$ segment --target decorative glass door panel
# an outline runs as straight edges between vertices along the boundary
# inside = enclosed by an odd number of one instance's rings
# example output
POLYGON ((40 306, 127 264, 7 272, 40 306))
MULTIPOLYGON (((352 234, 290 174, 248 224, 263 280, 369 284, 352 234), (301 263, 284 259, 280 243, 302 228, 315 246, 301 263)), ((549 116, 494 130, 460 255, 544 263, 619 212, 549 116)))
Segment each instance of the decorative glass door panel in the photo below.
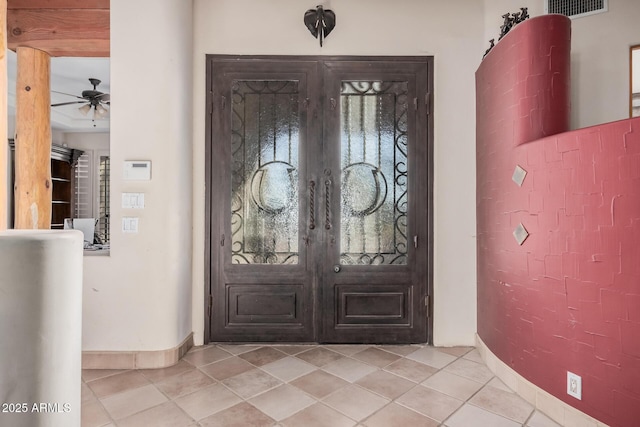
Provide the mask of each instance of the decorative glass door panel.
POLYGON ((430 282, 428 226, 430 222, 429 116, 427 102, 430 98, 432 58, 323 58, 319 57, 257 58, 211 56, 207 62, 209 117, 207 131, 207 230, 209 242, 206 256, 210 298, 207 306, 209 337, 212 341, 367 342, 390 343, 427 342, 427 319, 425 304, 430 282))
POLYGON ((341 139, 341 238, 340 242, 341 264, 407 264, 407 125, 408 91, 407 82, 361 81, 343 81, 341 85, 341 115, 340 119, 341 139))
POLYGON ((299 142, 298 81, 233 81, 232 86, 231 147, 231 219, 232 241, 231 250, 233 263, 244 264, 298 264, 298 169, 299 142))

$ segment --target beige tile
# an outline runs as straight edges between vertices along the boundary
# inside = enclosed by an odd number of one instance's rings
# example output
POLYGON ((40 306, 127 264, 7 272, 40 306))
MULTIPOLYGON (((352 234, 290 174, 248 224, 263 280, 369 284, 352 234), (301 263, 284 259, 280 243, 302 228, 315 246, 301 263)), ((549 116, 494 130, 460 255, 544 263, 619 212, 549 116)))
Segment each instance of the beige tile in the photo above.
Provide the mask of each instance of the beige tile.
POLYGON ((534 406, 536 405, 536 398, 537 392, 536 387, 531 383, 525 379, 519 376, 517 386, 517 393, 522 397, 528 402, 534 406))
POLYGON ((97 398, 96 397, 86 383, 82 382, 81 387, 81 402, 83 403, 87 401, 95 400, 97 398))
POLYGON ((317 403, 303 410, 280 422, 283 427, 351 427, 356 426, 356 422, 335 410, 320 403, 317 403))
POLYGON ((367 427, 436 427, 440 424, 436 421, 412 410, 395 403, 391 403, 364 421, 363 425, 367 427))
POLYGON ((199 367, 200 370, 213 378, 219 380, 223 380, 248 371, 256 368, 255 367, 241 358, 234 356, 230 358, 199 367))
POLYGON ((107 369, 111 370, 116 369, 124 369, 126 370, 135 368, 135 353, 131 352, 82 352, 82 369, 107 369))
POLYGON ((233 355, 238 355, 256 349, 261 347, 256 345, 238 344, 218 344, 217 347, 226 351, 233 355))
POLYGON ((174 402, 166 402, 166 403, 156 406, 118 421, 118 427, 138 427, 142 426, 165 427, 187 427, 193 425, 194 420, 183 412, 174 402))
POLYGON ((321 370, 318 370, 297 379, 291 382, 292 385, 317 398, 323 398, 339 389, 350 385, 347 381, 321 370))
POLYGON ((324 370, 345 380, 350 382, 354 382, 363 377, 377 370, 377 368, 359 361, 345 357, 335 361, 323 367, 324 370))
POLYGON ((515 393, 512 389, 505 384, 500 378, 496 377, 495 376, 492 380, 487 383, 488 386, 491 386, 507 392, 515 393))
POLYGON ((189 371, 195 370, 194 366, 184 361, 179 361, 178 363, 172 366, 164 368, 156 369, 142 369, 137 372, 141 373, 152 382, 159 382, 176 375, 182 374, 189 371))
POLYGON ((513 393, 504 391, 490 386, 486 386, 469 400, 469 403, 489 411, 523 424, 529 417, 532 413, 534 409, 528 402, 513 393))
POLYGON ((485 384, 495 376, 493 374, 485 365, 461 358, 447 366, 444 370, 451 373, 485 384))
POLYGON ((150 384, 149 380, 143 376, 139 371, 126 371, 121 373, 89 382, 87 384, 98 398, 102 398, 108 396, 144 386, 150 384))
POLYGON ((292 386, 284 384, 274 389, 261 394, 247 401, 264 413, 277 421, 284 419, 317 402, 316 400, 302 392, 298 389, 292 386))
POLYGON ((242 400, 236 395, 220 384, 213 385, 195 392, 181 397, 175 400, 175 403, 194 419, 199 420, 240 403, 242 400))
POLYGON ((564 423, 564 416, 565 408, 563 402, 546 392, 540 389, 537 389, 536 396, 536 408, 557 422, 561 424, 564 423))
POLYGON ((477 349, 470 349, 472 350, 463 355, 463 358, 468 360, 475 361, 473 362, 484 364, 484 362, 480 353, 477 349))
POLYGON ((102 404, 111 416, 116 420, 118 420, 160 404, 166 402, 167 398, 152 385, 142 387, 120 393, 101 399, 102 404))
POLYGON ((416 386, 413 382, 385 371, 376 371, 356 381, 356 384, 388 399, 394 399, 416 386))
POLYGON ((275 421, 247 402, 243 402, 201 420, 198 424, 202 427, 270 427, 274 425, 275 421))
POLYGON ((82 380, 87 382, 106 377, 121 373, 127 371, 120 369, 82 369, 82 380))
POLYGON ((377 367, 382 368, 392 363, 401 358, 401 356, 376 348, 370 348, 354 354, 351 357, 377 367))
POLYGON ((272 347, 289 355, 294 355, 300 353, 304 351, 307 351, 315 347, 315 345, 276 345, 272 347))
POLYGON ((267 364, 278 360, 283 358, 287 356, 286 354, 271 347, 263 347, 242 354, 237 356, 256 366, 260 367, 267 364))
POLYGON ((298 354, 295 356, 309 363, 320 367, 343 358, 344 356, 334 351, 321 347, 316 347, 316 348, 298 354))
POLYGON ((449 418, 445 421, 444 426, 449 427, 520 427, 522 425, 513 421, 469 404, 466 404, 457 411, 449 418))
POLYGON ((417 386, 396 400, 396 402, 440 422, 444 420, 464 403, 462 400, 456 399, 434 390, 423 386, 417 386))
POLYGON ((432 347, 425 347, 416 351, 407 356, 408 359, 412 360, 431 366, 435 368, 440 369, 446 366, 457 359, 456 357, 437 350, 432 347))
MULTIPOLYGON (((518 386, 518 377, 521 377, 516 372, 503 362, 501 362, 496 365, 496 369, 495 374, 506 386, 512 390, 516 390, 518 386)), ((483 363, 482 361, 478 363, 483 363)))
POLYGON ((179 360, 178 354, 180 353, 178 347, 166 350, 154 351, 140 351, 135 354, 135 369, 155 369, 167 367, 176 364, 179 360))
POLYGON ((466 355, 467 355, 474 349, 473 347, 457 346, 455 347, 433 347, 437 350, 456 357, 460 357, 466 355))
POLYGON ((102 405, 96 398, 82 403, 81 410, 81 423, 82 427, 101 427, 111 422, 111 419, 102 405))
POLYGON ((261 370, 257 368, 224 380, 221 382, 234 392, 243 398, 248 399, 258 394, 276 387, 281 384, 281 381, 261 370))
POLYGON ((598 422, 594 419, 587 415, 571 407, 565 406, 564 426, 569 427, 598 427, 598 422))
POLYGON ((411 381, 418 383, 423 381, 427 378, 436 373, 438 369, 432 367, 412 360, 406 359, 401 359, 385 367, 384 370, 405 378, 411 381))
POLYGON ((262 365, 261 369, 284 382, 288 382, 294 379, 319 369, 314 365, 310 364, 294 357, 289 356, 263 366, 262 365))
POLYGON ((174 399, 181 396, 192 393, 215 383, 217 381, 196 369, 193 369, 169 378, 156 384, 157 388, 171 399, 174 399))
POLYGON ((212 346, 198 351, 190 352, 181 360, 183 360, 197 367, 208 364, 231 357, 231 354, 215 346, 212 346))
POLYGON ((326 345, 322 346, 322 347, 336 352, 346 356, 350 356, 356 353, 364 350, 372 346, 369 345, 344 344, 339 344, 335 345, 326 345))
POLYGON ((402 356, 406 356, 422 348, 422 346, 414 345, 382 345, 377 347, 389 352, 402 356))
POLYGON ((445 371, 440 371, 430 377, 421 384, 425 386, 461 400, 466 400, 483 387, 483 384, 450 373, 445 371))
POLYGON ((323 400, 323 403, 335 409, 351 418, 359 421, 364 419, 388 404, 390 400, 373 393, 355 385, 340 389, 323 400))
POLYGON ((526 425, 528 427, 560 427, 560 425, 555 422, 550 418, 541 412, 539 411, 534 411, 534 413, 528 421, 526 425))

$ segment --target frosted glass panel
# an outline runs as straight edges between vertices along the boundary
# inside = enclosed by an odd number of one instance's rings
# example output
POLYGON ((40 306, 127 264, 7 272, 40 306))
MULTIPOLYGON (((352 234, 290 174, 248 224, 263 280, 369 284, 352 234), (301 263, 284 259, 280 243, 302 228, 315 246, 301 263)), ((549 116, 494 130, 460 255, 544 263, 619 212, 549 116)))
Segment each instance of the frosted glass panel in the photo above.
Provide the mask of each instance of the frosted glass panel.
POLYGON ((299 140, 298 81, 234 81, 232 89, 231 144, 232 165, 231 202, 232 262, 243 264, 298 264, 298 152, 299 140))
POLYGON ((407 106, 408 82, 354 81, 343 81, 341 88, 341 220, 341 264, 407 264, 407 106))

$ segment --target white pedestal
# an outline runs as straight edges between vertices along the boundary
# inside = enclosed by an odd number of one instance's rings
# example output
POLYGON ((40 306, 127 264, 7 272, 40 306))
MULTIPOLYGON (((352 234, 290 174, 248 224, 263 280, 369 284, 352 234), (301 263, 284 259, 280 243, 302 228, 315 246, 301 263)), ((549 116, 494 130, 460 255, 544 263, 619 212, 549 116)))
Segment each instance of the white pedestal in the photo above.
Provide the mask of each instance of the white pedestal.
POLYGON ((10 230, 0 233, 0 406, 0 426, 25 427, 81 427, 81 340, 83 241, 82 233, 78 231, 22 230, 10 230))

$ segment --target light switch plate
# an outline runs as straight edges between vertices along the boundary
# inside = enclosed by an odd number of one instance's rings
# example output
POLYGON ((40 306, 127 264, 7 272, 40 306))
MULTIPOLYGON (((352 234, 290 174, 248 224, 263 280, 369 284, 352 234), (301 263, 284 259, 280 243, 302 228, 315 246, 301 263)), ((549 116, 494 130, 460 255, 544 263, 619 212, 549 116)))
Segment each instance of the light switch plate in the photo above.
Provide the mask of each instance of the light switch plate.
POLYGON ((122 208, 131 209, 144 209, 144 193, 122 193, 122 208))
POLYGON ((138 233, 138 219, 140 218, 134 217, 123 217, 122 220, 122 232, 125 233, 138 233))

